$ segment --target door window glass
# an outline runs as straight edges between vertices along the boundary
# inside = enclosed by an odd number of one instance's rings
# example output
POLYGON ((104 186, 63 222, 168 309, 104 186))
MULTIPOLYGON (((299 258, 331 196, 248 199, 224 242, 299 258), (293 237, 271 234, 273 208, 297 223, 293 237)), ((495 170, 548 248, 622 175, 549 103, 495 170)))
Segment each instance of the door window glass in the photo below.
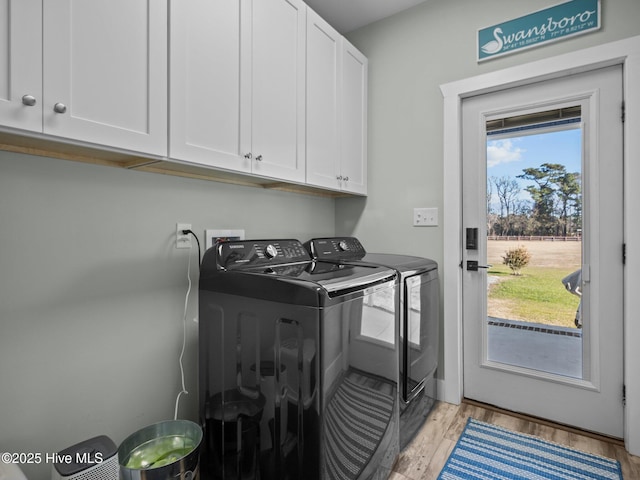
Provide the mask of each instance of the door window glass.
POLYGON ((487 262, 489 266, 487 280, 487 360, 574 378, 583 379, 582 300, 582 186, 583 133, 581 128, 580 105, 555 110, 487 121, 487 262))

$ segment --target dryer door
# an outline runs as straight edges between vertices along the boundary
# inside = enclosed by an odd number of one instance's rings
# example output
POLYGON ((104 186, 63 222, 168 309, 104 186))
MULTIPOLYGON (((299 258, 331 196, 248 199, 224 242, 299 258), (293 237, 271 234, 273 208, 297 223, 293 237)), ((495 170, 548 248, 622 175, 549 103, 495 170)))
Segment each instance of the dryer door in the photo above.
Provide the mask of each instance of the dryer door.
POLYGON ((401 369, 402 397, 405 402, 409 402, 423 390, 426 378, 434 375, 438 362, 439 322, 439 285, 437 269, 432 271, 405 278, 401 310, 402 314, 401 323, 401 348, 402 354, 401 369))

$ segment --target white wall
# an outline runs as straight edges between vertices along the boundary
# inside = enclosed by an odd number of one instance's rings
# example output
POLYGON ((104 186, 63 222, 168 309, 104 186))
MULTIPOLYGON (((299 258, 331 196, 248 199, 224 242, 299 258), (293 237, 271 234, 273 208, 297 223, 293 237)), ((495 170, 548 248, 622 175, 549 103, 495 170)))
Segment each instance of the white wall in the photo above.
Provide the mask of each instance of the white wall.
MULTIPOLYGON (((17 154, 0 152, 0 451, 53 453, 90 437, 105 434, 118 444, 128 435, 150 423, 173 418, 175 399, 180 387, 178 361, 182 340, 182 314, 187 284, 188 250, 175 249, 175 222, 189 222, 204 243, 204 228, 244 228, 248 238, 294 237, 304 241, 313 236, 326 236, 334 233, 334 200, 330 199, 132 171, 17 154)), ((197 326, 192 320, 197 314, 197 260, 194 252, 191 265, 193 292, 189 305, 188 340, 185 364, 188 397, 182 397, 179 417, 197 420, 197 326)), ((30 480, 50 478, 51 465, 22 466, 30 480)))

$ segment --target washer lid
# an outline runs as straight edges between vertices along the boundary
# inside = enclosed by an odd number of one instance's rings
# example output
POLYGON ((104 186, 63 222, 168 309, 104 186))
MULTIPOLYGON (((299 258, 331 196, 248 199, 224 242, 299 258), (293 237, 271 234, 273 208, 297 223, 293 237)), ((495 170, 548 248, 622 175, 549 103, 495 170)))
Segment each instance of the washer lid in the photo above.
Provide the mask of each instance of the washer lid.
POLYGON ((421 257, 402 255, 374 253, 368 253, 362 258, 362 262, 390 267, 402 272, 412 271, 423 272, 434 270, 438 268, 437 262, 431 259, 421 257))
POLYGON ((367 264, 385 266, 406 274, 417 274, 437 269, 438 265, 433 259, 404 255, 368 253, 356 237, 330 237, 312 239, 305 243, 305 247, 314 259, 330 262, 338 262, 361 265, 367 264))
POLYGON ((276 283, 289 283, 300 288, 310 289, 330 297, 334 297, 359 290, 363 290, 381 283, 396 280, 396 273, 393 269, 381 266, 369 265, 355 265, 325 262, 312 261, 302 263, 268 266, 249 267, 218 272, 220 276, 230 279, 232 273, 258 277, 255 281, 263 283, 264 285, 276 283))
POLYGON ((200 289, 209 291, 302 305, 323 305, 330 298, 361 292, 370 287, 397 279, 396 271, 387 267, 371 265, 356 265, 331 262, 312 261, 309 254, 298 240, 223 241, 207 251, 202 263, 200 278, 200 289))

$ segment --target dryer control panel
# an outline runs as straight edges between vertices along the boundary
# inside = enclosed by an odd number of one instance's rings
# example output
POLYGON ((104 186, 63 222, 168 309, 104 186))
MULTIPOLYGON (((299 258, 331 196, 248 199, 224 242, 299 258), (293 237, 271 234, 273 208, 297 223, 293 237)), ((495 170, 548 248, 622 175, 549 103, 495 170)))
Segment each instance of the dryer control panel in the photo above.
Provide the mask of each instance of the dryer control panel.
POLYGON ((312 239, 304 245, 311 254, 314 259, 321 260, 360 260, 365 256, 366 252, 364 248, 357 238, 353 237, 333 237, 329 238, 320 238, 312 239))
POLYGON ((216 262, 219 269, 230 270, 249 267, 270 266, 311 261, 311 257, 300 241, 291 239, 283 240, 251 240, 222 242, 216 245, 216 262))

